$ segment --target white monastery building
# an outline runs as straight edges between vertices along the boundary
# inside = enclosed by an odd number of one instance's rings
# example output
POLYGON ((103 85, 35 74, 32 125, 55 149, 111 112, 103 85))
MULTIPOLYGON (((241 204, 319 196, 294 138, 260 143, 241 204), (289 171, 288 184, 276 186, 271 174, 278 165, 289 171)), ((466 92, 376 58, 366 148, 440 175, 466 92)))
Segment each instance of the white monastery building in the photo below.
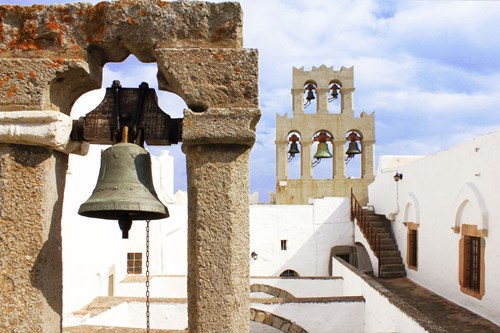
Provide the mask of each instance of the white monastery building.
MULTIPOLYGON (((410 280, 500 326, 500 227, 499 194, 497 190, 500 132, 491 133, 430 156, 381 156, 374 176, 374 114, 355 117, 353 107, 354 89, 353 68, 338 70, 322 66, 309 71, 293 69, 293 118, 277 115, 277 190, 269 204, 252 203, 250 207, 250 248, 251 332, 432 332, 425 320, 414 316, 404 304, 393 301, 371 275, 388 278, 405 276, 410 280), (312 164, 318 160, 332 168, 329 178, 314 178, 312 164), (358 177, 347 176, 346 150, 356 149, 347 155, 359 168, 358 177), (289 165, 300 166, 299 177, 292 178, 288 170, 289 165), (316 157, 320 143, 325 147, 330 156, 316 157), (351 193, 358 199, 359 209, 353 220, 354 200, 351 193), (305 113, 303 105, 309 103, 313 113, 305 113), (339 106, 335 113, 329 109, 335 102, 339 106), (292 143, 299 151, 291 156, 292 143), (370 225, 372 220, 387 226, 370 225), (386 259, 389 252, 395 255, 395 259, 386 259), (392 240, 382 240, 386 232, 392 240)), ((146 258, 146 222, 134 221, 128 239, 122 239, 117 222, 85 218, 77 214, 78 208, 91 194, 97 178, 101 146, 92 146, 88 156, 70 156, 63 215, 64 315, 63 327, 70 332, 80 326, 144 327, 146 259, 150 262, 151 328, 181 330, 187 329, 187 194, 173 189, 173 159, 166 151, 153 159, 153 176, 158 197, 169 208, 169 219, 150 221, 149 254, 146 258)))

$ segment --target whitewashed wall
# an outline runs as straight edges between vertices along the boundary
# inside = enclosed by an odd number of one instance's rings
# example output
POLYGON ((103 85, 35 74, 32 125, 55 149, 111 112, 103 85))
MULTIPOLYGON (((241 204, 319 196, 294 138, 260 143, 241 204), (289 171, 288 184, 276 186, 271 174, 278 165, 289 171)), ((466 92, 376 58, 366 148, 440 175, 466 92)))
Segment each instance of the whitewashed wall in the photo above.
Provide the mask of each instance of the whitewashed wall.
POLYGON ((427 332, 424 328, 419 325, 416 321, 392 303, 376 289, 369 284, 359 275, 334 257, 332 260, 332 267, 334 275, 342 277, 344 282, 344 294, 354 296, 362 295, 365 299, 364 312, 361 316, 364 321, 363 329, 358 332, 410 332, 417 333, 422 332, 427 332))
MULTIPOLYGON (((77 214, 80 205, 89 198, 96 184, 99 171, 101 150, 106 149, 106 146, 91 145, 88 156, 70 155, 68 172, 66 179, 65 198, 63 206, 62 229, 63 263, 63 294, 64 312, 68 313, 80 309, 98 296, 108 296, 109 290, 110 276, 113 276, 113 287, 115 295, 119 294, 119 282, 126 277, 126 252, 145 252, 145 221, 134 221, 128 240, 123 240, 117 221, 96 219, 83 217, 77 214)), ((173 171, 173 158, 164 152, 158 159, 154 158, 152 168, 156 188, 159 196, 167 206, 170 212, 171 218, 151 222, 151 271, 155 273, 166 272, 170 274, 185 274, 187 265, 185 254, 178 257, 175 251, 185 251, 186 238, 185 233, 176 231, 185 227, 187 219, 187 208, 182 195, 173 195, 173 179, 170 175, 173 171), (179 204, 168 204, 177 200, 179 204)))
POLYGON ((349 210, 349 198, 325 198, 316 200, 310 205, 250 205, 250 237, 251 251, 255 251, 259 255, 257 260, 250 259, 251 276, 277 276, 287 269, 295 270, 300 276, 328 276, 329 255, 331 248, 337 245, 353 245, 353 226, 350 221, 349 210), (287 250, 281 250, 281 240, 287 240, 287 250))
POLYGON ((406 240, 407 230, 403 222, 418 223, 418 270, 407 269, 408 277, 423 286, 489 319, 500 325, 500 285, 498 281, 500 274, 500 214, 499 206, 500 196, 498 189, 500 174, 499 164, 500 160, 500 131, 479 137, 443 152, 413 161, 398 164, 395 158, 386 157, 381 160, 375 182, 369 186, 369 201, 374 206, 376 213, 395 217, 392 224, 403 259, 406 260, 406 240), (485 239, 485 294, 481 301, 460 291, 458 271, 459 261, 459 245, 460 233, 456 233, 451 229, 461 223, 477 225, 479 229, 488 229, 488 235, 485 239), (461 222, 457 218, 460 203, 466 203, 461 222), (392 179, 396 170, 403 175, 403 179, 397 183, 392 179))

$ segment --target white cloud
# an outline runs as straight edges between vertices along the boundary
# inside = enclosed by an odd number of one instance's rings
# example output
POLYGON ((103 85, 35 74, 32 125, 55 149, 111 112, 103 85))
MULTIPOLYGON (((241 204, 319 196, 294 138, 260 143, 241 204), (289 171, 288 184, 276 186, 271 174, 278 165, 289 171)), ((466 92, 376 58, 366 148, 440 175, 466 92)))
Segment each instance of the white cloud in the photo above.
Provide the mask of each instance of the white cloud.
MULTIPOLYGON (((257 141, 251 153, 251 180, 252 192, 258 189, 263 200, 269 191, 274 191, 275 163, 274 125, 276 113, 291 113, 291 92, 292 66, 309 68, 324 64, 335 68, 355 66, 355 113, 376 111, 376 154, 429 154, 449 147, 465 139, 500 127, 500 33, 500 1, 419 1, 373 0, 358 1, 344 0, 241 0, 244 13, 244 46, 259 49, 259 85, 262 116, 257 128, 257 141)), ((125 64, 109 65, 105 71, 105 87, 109 86, 113 79, 120 79, 123 85, 135 86, 146 80, 153 86, 156 82, 156 66, 152 65, 136 67, 125 64)), ((177 112, 175 117, 180 117, 185 104, 179 98, 159 92, 161 107, 170 114, 177 112)), ((185 177, 183 154, 177 151, 181 163, 176 165, 176 177, 185 177)), ((13 4, 51 3, 47 0, 35 1, 13 0, 13 4)))

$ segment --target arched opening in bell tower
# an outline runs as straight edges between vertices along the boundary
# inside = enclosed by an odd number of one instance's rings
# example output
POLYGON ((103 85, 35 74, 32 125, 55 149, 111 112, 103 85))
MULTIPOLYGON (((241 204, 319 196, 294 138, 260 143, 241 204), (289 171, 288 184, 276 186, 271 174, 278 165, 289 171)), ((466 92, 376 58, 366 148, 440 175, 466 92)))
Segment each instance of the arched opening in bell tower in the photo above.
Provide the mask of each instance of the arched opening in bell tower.
POLYGON ((288 179, 299 179, 301 175, 301 161, 303 157, 301 154, 302 148, 300 141, 301 136, 299 132, 295 131, 291 131, 288 135, 288 151, 287 149, 288 155, 288 179))
POLYGON ((317 108, 318 102, 317 87, 318 87, 317 83, 311 80, 309 80, 305 82, 304 87, 304 94, 303 98, 304 104, 304 113, 308 114, 312 114, 317 113, 317 108))
MULTIPOLYGON (((118 285, 124 278, 135 274, 130 269, 130 254, 141 257, 139 264, 143 269, 136 270, 139 276, 144 276, 145 268, 145 221, 137 221, 132 224, 129 240, 122 242, 116 221, 88 218, 76 215, 80 205, 90 196, 97 182, 101 159, 101 152, 109 146, 91 144, 87 156, 70 155, 66 180, 65 197, 63 212, 62 227, 64 234, 63 245, 63 259, 64 263, 63 278, 65 287, 63 292, 64 304, 63 313, 71 313, 85 305, 77 302, 87 303, 98 296, 106 296, 113 290, 119 290, 118 285), (73 259, 81 254, 74 253, 79 249, 64 245, 73 243, 82 237, 92 239, 93 244, 91 248, 86 250, 88 258, 102 258, 98 261, 83 261, 73 259), (100 273, 97 280, 94 273, 97 269, 100 273), (95 234, 94 230, 100 230, 100 234, 95 234)), ((108 62, 103 67, 101 88, 87 92, 76 100, 71 110, 71 118, 76 119, 84 116, 95 109, 103 100, 107 88, 112 87, 113 81, 118 80, 123 88, 137 88, 143 81, 155 90, 160 108, 173 118, 182 118, 186 103, 178 95, 159 89, 157 76, 158 68, 156 63, 142 63, 131 53, 123 62, 108 62)), ((153 158, 152 169, 155 189, 161 201, 165 203, 175 198, 174 193, 179 190, 186 191, 187 187, 186 162, 185 155, 181 150, 181 145, 159 146, 147 145, 147 138, 145 146, 153 158)), ((151 239, 151 255, 156 263, 151 266, 172 266, 176 259, 165 254, 173 253, 172 246, 160 246, 160 238, 151 239)), ((151 230, 153 234, 169 236, 169 230, 174 227, 168 218, 166 224, 164 220, 151 221, 151 230)), ((169 207, 170 215, 180 215, 169 207)), ((183 236, 185 243, 187 236, 183 236)))
POLYGON ((328 100, 328 112, 331 113, 341 113, 341 104, 342 106, 341 99, 342 98, 341 93, 342 83, 337 80, 333 80, 329 83, 328 88, 327 96, 328 100))
POLYGON ((361 143, 362 137, 360 132, 356 130, 351 130, 346 133, 345 151, 346 157, 346 178, 361 178, 362 174, 362 154, 361 143))
POLYGON ((311 162, 313 167, 313 179, 333 179, 333 142, 334 138, 330 131, 322 130, 317 131, 313 137, 313 142, 312 146, 313 158, 311 162))

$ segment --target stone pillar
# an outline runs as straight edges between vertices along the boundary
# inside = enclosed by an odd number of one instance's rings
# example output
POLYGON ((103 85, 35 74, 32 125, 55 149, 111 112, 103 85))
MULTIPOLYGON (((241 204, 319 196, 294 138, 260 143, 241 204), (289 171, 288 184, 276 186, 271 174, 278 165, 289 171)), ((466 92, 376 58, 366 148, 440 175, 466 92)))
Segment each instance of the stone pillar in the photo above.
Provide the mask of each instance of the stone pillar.
POLYGON ((374 178, 374 140, 363 140, 359 143, 361 143, 361 152, 362 150, 361 159, 361 177, 370 179, 374 178))
POLYGON ((249 331, 249 150, 255 141, 255 125, 260 115, 259 109, 210 109, 199 114, 186 109, 183 125, 183 148, 187 161, 188 189, 188 324, 190 333, 212 332, 243 333, 249 331))
POLYGON ((51 333, 62 331, 62 266, 61 227, 62 205, 67 163, 67 155, 47 148, 7 144, 0 144, 0 234, 0 250, 2 254, 0 280, 0 288, 2 299, 0 306, 2 317, 0 321, 0 332, 10 332, 51 333))
POLYGON ((88 79, 88 65, 84 61, 76 59, 0 59, 0 79, 4 82, 0 87, 0 209, 0 249, 2 256, 0 263, 0 314, 0 332, 56 333, 62 331, 62 263, 61 230, 62 204, 67 164, 67 153, 81 148, 68 143, 72 120, 62 112, 67 112, 78 95, 92 81, 88 79), (72 86, 82 84, 78 90, 72 86))
POLYGON ((317 114, 328 114, 328 89, 326 88, 318 88, 316 89, 317 99, 317 114))
POLYGON ((333 178, 338 179, 345 179, 346 175, 345 152, 345 141, 341 140, 334 140, 333 143, 333 151, 334 149, 333 155, 334 163, 333 178))
POLYGON ((285 180, 288 178, 288 141, 281 141, 275 140, 276 148, 276 181, 285 180))
POLYGON ((301 142, 301 149, 302 149, 300 154, 301 160, 301 179, 312 179, 312 145, 313 141, 311 140, 307 140, 301 139, 300 144, 301 142))
POLYGON ((291 90, 292 94, 292 101, 293 105, 292 106, 293 114, 303 114, 304 112, 304 89, 302 88, 300 89, 293 89, 291 90))
POLYGON ((354 115, 353 95, 355 88, 349 88, 345 87, 347 88, 341 88, 341 113, 346 116, 353 117, 354 115))

